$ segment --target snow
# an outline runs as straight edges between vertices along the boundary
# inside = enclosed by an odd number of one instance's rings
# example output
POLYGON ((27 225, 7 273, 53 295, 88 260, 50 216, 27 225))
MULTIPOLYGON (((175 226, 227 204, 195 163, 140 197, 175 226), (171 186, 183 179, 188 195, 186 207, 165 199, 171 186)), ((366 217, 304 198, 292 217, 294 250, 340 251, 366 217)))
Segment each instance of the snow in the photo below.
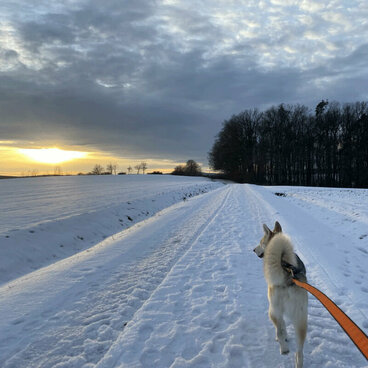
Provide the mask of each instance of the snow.
MULTIPOLYGON (((368 329, 368 291, 367 286, 368 246, 367 225, 368 191, 294 187, 267 187, 234 184, 224 185, 201 179, 188 178, 186 183, 165 186, 167 181, 180 179, 165 177, 157 186, 154 202, 150 193, 142 199, 137 185, 134 207, 141 199, 139 211, 151 211, 151 203, 157 203, 156 213, 135 219, 135 223, 119 232, 111 228, 111 235, 103 240, 96 234, 93 246, 6 283, 0 287, 0 367, 82 367, 87 368, 130 367, 293 367, 293 354, 280 356, 274 328, 268 318, 267 287, 263 276, 262 263, 252 251, 262 235, 262 223, 273 224, 277 219, 291 237, 299 255, 306 265, 309 282, 324 291, 367 333, 368 329), (198 196, 179 198, 193 184, 198 196), (168 193, 177 193, 176 200, 168 200, 168 193)), ((367 362, 333 319, 317 300, 309 296, 309 328, 304 351, 305 367, 368 367, 367 362)), ((95 190, 96 211, 87 213, 83 211, 93 211, 93 197, 81 190, 82 206, 70 205, 70 212, 45 223, 53 214, 46 211, 41 224, 27 223, 17 232, 5 232, 12 237, 40 226, 51 226, 27 235, 27 245, 34 245, 32 235, 45 243, 54 239, 55 224, 59 224, 65 234, 75 234, 84 216, 95 215, 90 230, 101 225, 106 232, 105 217, 109 217, 119 203, 112 201, 104 208, 95 190)), ((296 350, 293 329, 288 326, 291 352, 296 350)), ((124 203, 131 200, 125 197, 122 189, 120 195, 124 203)), ((27 216, 37 221, 37 211, 27 216)), ((141 179, 140 187, 147 191, 143 181, 152 179, 141 179)), ((11 239, 2 237, 0 246, 11 239)), ((123 206, 120 216, 129 209, 123 206)), ((62 197, 62 184, 57 191, 62 197)), ((19 258, 16 267, 23 263, 19 258)))
POLYGON ((117 233, 175 203, 218 187, 222 184, 203 178, 193 178, 163 175, 127 175, 123 176, 83 176, 32 178, 5 180, 0 180, 0 283, 6 282, 98 244, 102 240, 117 233))

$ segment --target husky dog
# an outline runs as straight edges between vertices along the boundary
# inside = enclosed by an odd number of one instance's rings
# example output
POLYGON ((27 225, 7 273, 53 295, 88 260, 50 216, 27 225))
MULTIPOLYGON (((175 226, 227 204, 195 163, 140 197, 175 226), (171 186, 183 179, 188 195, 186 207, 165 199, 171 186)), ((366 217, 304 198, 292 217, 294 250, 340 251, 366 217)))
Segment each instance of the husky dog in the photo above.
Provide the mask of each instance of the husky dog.
POLYGON ((286 326, 284 320, 284 315, 290 319, 294 326, 297 345, 297 351, 295 355, 295 368, 302 368, 303 364, 303 347, 306 336, 307 328, 307 308, 308 300, 307 291, 295 285, 292 280, 292 276, 301 281, 306 282, 306 272, 304 264, 294 252, 293 246, 288 236, 282 233, 281 225, 276 221, 273 232, 265 224, 263 225, 264 235, 259 244, 254 250, 258 257, 264 258, 264 274, 268 286, 269 316, 276 329, 276 339, 280 345, 280 354, 289 354, 286 326))

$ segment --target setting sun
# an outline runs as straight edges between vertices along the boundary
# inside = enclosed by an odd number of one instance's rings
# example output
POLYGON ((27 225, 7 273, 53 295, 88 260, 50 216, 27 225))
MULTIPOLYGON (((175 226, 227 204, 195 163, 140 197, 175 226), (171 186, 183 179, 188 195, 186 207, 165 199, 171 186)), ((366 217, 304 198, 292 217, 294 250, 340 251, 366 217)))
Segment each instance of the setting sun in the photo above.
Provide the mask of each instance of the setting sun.
POLYGON ((64 150, 56 148, 45 148, 41 149, 19 149, 18 151, 22 154, 26 156, 31 160, 46 164, 56 164, 71 160, 83 158, 87 156, 87 152, 76 151, 72 151, 64 150))

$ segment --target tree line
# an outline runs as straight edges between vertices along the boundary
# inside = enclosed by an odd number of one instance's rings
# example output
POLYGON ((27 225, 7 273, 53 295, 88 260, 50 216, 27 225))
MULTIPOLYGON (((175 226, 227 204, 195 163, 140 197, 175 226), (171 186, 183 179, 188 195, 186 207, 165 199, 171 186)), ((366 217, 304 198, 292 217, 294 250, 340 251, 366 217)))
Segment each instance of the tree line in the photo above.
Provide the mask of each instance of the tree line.
POLYGON ((271 185, 337 186, 342 187, 368 187, 368 102, 349 103, 343 104, 321 100, 313 111, 303 105, 284 105, 274 106, 264 111, 249 109, 231 117, 223 123, 223 127, 217 136, 209 154, 209 162, 212 169, 223 172, 228 177, 239 182, 244 182, 271 185))
MULTIPOLYGON (((185 165, 180 165, 176 166, 174 170, 171 173, 171 175, 196 176, 201 176, 202 174, 201 167, 196 161, 192 160, 188 160, 185 165)), ((88 174, 91 175, 110 175, 114 173, 116 176, 117 169, 117 165, 112 165, 111 163, 106 166, 106 170, 100 164, 96 164, 93 168, 88 174)), ((133 167, 139 175, 141 171, 144 175, 148 167, 147 162, 142 162, 133 167)), ((127 174, 133 174, 133 168, 129 165, 127 169, 127 174)), ((153 174, 157 175, 160 174, 164 174, 160 171, 154 171, 147 174, 153 174)), ((118 175, 126 174, 126 172, 119 172, 118 175)))
MULTIPOLYGON (((103 166, 99 164, 95 164, 95 165, 92 170, 87 174, 91 175, 108 175, 117 174, 117 169, 119 167, 115 164, 111 164, 111 163, 106 166, 105 170, 103 166)), ((138 174, 142 171, 144 175, 146 171, 148 166, 146 162, 142 162, 133 167, 135 169, 137 174, 138 174)), ((128 174, 130 174, 133 172, 133 168, 129 165, 127 169, 128 174)), ((121 175, 126 174, 126 172, 119 172, 118 174, 121 175)))
MULTIPOLYGON (((134 169, 130 164, 127 168, 127 171, 118 172, 118 165, 110 163, 105 167, 99 164, 95 164, 92 169, 92 170, 86 173, 80 172, 76 175, 118 175, 133 174, 135 169, 136 174, 146 174, 148 166, 146 162, 142 160, 142 162, 134 166, 134 169)), ((185 165, 180 165, 176 166, 174 170, 169 174, 173 175, 194 176, 202 176, 202 171, 200 165, 196 161, 192 160, 188 160, 185 165)), ((37 169, 29 170, 27 172, 23 172, 21 176, 24 177, 48 176, 52 176, 73 175, 69 174, 63 173, 61 166, 55 166, 53 174, 49 173, 40 175, 37 169)), ((163 175, 163 171, 156 170, 151 172, 147 172, 147 174, 152 175, 163 175)))

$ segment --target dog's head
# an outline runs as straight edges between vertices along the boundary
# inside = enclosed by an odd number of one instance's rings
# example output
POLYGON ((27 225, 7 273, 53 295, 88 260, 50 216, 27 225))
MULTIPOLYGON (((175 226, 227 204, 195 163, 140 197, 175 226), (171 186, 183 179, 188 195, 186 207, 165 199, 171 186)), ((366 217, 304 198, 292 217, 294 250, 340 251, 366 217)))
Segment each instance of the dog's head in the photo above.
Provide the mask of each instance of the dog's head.
POLYGON ((276 221, 273 230, 270 230, 267 225, 263 224, 264 234, 258 246, 253 250, 259 258, 263 258, 265 250, 268 244, 274 235, 282 232, 282 229, 280 223, 276 221))

